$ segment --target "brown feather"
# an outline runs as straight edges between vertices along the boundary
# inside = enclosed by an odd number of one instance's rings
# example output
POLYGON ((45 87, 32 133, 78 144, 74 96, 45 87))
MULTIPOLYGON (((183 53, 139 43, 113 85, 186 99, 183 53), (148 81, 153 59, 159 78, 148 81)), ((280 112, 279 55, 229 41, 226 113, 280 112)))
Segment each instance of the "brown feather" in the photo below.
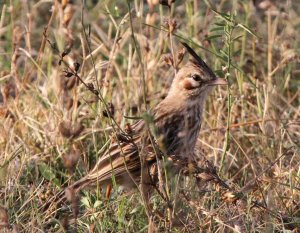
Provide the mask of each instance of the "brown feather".
MULTIPOLYGON (((93 169, 84 177, 70 186, 75 192, 87 186, 96 185, 102 185, 108 182, 114 177, 119 184, 124 185, 130 185, 141 182, 141 171, 150 168, 155 168, 156 159, 165 156, 174 156, 191 159, 194 154, 194 149, 202 121, 201 117, 205 100, 211 88, 199 85, 199 87, 189 88, 188 80, 191 78, 191 73, 196 73, 200 75, 203 80, 213 80, 216 76, 206 64, 187 44, 182 43, 197 62, 197 65, 192 63, 188 63, 180 69, 174 79, 170 90, 166 98, 153 110, 154 122, 153 126, 145 121, 141 120, 130 126, 130 134, 124 142, 117 143, 113 143, 105 153, 101 156, 93 169), (154 128, 154 130, 148 130, 154 128)), ((51 205, 51 203, 63 201, 65 199, 64 190, 50 200, 45 206, 51 205)), ((150 190, 144 186, 145 190, 150 190)), ((152 172, 148 171, 149 175, 152 172)), ((154 171, 158 169, 151 169, 154 171)))

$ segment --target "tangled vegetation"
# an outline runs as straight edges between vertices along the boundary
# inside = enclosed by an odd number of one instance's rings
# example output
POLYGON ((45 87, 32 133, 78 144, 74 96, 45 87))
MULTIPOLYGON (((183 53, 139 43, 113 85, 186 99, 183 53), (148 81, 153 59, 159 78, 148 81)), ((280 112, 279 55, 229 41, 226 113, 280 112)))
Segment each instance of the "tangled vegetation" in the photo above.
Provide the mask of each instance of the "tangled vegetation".
POLYGON ((84 190, 75 202, 70 194, 69 201, 51 212, 40 208, 52 196, 87 173, 106 148, 111 140, 121 140, 115 129, 127 127, 165 97, 180 61, 186 62, 180 41, 188 43, 195 49, 220 77, 225 77, 229 83, 228 87, 217 87, 207 101, 196 152, 198 157, 207 159, 229 188, 225 189, 211 181, 209 177, 203 177, 200 183, 191 177, 171 180, 168 186, 168 202, 157 193, 152 198, 153 209, 157 212, 156 222, 162 232, 298 232, 300 225, 300 72, 299 68, 300 28, 300 5, 299 1, 243 0, 230 1, 198 0, 175 1, 165 0, 105 0, 101 1, 41 0, 29 1, 5 0, 0 3, 0 230, 5 232, 147 232, 148 219, 139 190, 125 191, 115 183, 112 189, 84 190), (172 211, 176 211, 176 218, 172 218, 172 211))

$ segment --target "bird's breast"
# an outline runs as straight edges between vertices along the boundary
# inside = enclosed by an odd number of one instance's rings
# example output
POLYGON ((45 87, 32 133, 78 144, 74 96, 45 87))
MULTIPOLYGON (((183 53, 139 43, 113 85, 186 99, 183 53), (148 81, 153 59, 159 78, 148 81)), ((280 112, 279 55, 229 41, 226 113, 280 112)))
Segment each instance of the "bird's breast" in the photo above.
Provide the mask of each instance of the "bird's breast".
POLYGON ((197 106, 192 106, 188 108, 183 108, 163 114, 157 118, 156 124, 157 128, 158 136, 162 139, 164 150, 168 155, 176 155, 185 157, 190 155, 194 150, 196 142, 199 132, 201 124, 201 109, 197 106))

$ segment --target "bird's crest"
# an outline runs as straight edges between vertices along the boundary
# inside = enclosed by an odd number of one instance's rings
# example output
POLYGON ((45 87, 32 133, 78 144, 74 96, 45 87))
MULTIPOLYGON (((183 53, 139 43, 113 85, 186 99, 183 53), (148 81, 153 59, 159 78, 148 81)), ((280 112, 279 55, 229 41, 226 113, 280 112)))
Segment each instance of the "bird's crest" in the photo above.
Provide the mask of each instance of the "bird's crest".
POLYGON ((187 49, 188 53, 193 57, 192 62, 198 66, 205 71, 209 73, 209 74, 212 78, 216 78, 216 75, 214 73, 208 66, 196 53, 187 43, 183 42, 181 42, 183 46, 187 49))

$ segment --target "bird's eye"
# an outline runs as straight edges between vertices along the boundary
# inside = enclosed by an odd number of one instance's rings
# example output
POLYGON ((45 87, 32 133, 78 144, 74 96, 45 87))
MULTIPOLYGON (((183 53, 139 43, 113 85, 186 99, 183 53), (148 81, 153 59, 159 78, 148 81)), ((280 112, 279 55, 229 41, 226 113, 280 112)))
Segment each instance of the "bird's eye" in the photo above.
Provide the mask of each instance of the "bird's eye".
POLYGON ((192 76, 190 77, 194 78, 192 79, 198 82, 202 80, 200 76, 201 75, 196 74, 192 74, 192 76))

